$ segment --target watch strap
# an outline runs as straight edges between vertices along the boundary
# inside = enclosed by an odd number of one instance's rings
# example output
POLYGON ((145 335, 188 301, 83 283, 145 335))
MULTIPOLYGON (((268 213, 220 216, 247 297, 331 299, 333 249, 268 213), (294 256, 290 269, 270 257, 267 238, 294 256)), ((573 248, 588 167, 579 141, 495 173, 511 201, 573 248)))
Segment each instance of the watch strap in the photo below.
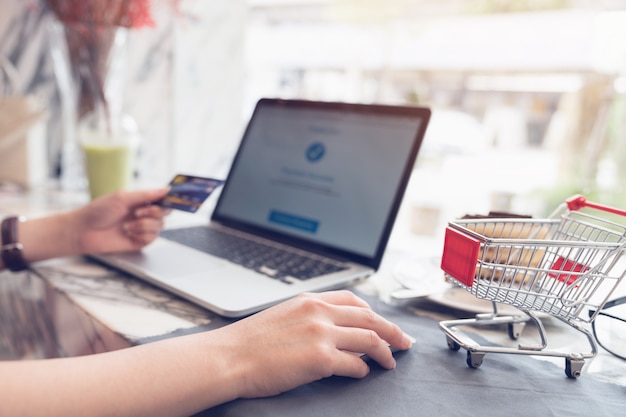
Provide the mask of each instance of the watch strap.
POLYGON ((2 220, 1 227, 2 246, 0 250, 0 254, 6 268, 14 272, 24 270, 28 268, 28 264, 24 258, 22 245, 18 240, 18 225, 22 218, 17 216, 11 216, 2 220))

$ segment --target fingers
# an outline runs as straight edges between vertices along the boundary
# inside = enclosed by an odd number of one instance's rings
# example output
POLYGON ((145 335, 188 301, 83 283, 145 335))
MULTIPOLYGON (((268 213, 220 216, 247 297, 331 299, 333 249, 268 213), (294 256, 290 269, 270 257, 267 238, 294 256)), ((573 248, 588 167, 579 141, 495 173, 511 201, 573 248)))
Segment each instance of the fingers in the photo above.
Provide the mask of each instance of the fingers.
POLYGON ((369 374, 370 368, 368 364, 360 358, 362 355, 347 351, 338 352, 338 359, 334 369, 333 375, 354 378, 363 378, 369 374))
POLYGON ((146 205, 136 208, 133 212, 134 217, 138 219, 145 218, 154 218, 161 219, 171 213, 171 209, 163 208, 159 206, 153 205, 146 205))
POLYGON ((155 202, 162 198, 166 196, 169 190, 169 187, 162 187, 164 188, 150 189, 146 190, 128 191, 122 193, 121 196, 124 200, 128 206, 133 206, 144 205, 155 202))
MULTIPOLYGON (((343 352, 349 352, 368 355, 371 359, 377 362, 384 368, 391 369, 395 367, 395 360, 390 350, 389 345, 401 350, 409 349, 413 342, 396 324, 390 322, 374 312, 365 301, 348 291, 333 291, 319 294, 306 294, 302 297, 315 298, 324 302, 315 307, 326 311, 327 316, 331 321, 334 328, 334 341, 336 349, 343 352)), ((363 362, 354 361, 355 357, 360 360, 358 355, 352 354, 348 356, 341 354, 342 360, 334 365, 338 368, 337 372, 344 376, 363 376, 363 371, 367 369, 367 365, 363 366, 363 362)), ((320 310, 311 310, 309 314, 320 314, 320 310)))
POLYGON ((349 291, 343 290, 341 291, 332 291, 316 294, 307 294, 307 296, 312 296, 323 300, 333 305, 342 307, 341 312, 335 313, 335 324, 339 326, 348 327, 354 327, 374 330, 378 336, 389 344, 399 349, 404 350, 410 348, 413 342, 399 327, 383 318, 374 312, 366 302, 349 291))
POLYGON ((152 216, 148 217, 142 217, 137 219, 124 222, 122 228, 125 235, 132 240, 142 244, 146 244, 152 242, 159 234, 163 228, 164 224, 163 216, 152 216))
POLYGON ((158 206, 149 205, 139 207, 133 211, 133 218, 123 223, 122 228, 124 235, 136 243, 141 245, 145 245, 152 242, 158 236, 164 225, 164 217, 170 213, 170 209, 164 209, 158 206))
POLYGON ((159 235, 161 228, 157 227, 153 227, 149 228, 138 227, 135 222, 130 222, 124 224, 123 232, 126 237, 139 244, 143 246, 150 243, 156 239, 159 235))
MULTIPOLYGON (((396 362, 387 343, 377 334, 371 330, 355 328, 343 328, 338 331, 338 336, 337 348, 347 353, 351 353, 351 357, 345 360, 352 362, 352 358, 356 357, 364 363, 360 358, 363 353, 367 355, 385 369, 392 369, 396 367, 396 362)), ((360 371, 360 364, 355 363, 357 372, 360 371)))
POLYGON ((347 306, 342 309, 341 314, 337 314, 335 321, 336 325, 344 327, 351 327, 371 330, 389 345, 391 345, 399 349, 404 350, 410 348, 412 344, 411 339, 395 324, 381 317, 369 308, 347 306))

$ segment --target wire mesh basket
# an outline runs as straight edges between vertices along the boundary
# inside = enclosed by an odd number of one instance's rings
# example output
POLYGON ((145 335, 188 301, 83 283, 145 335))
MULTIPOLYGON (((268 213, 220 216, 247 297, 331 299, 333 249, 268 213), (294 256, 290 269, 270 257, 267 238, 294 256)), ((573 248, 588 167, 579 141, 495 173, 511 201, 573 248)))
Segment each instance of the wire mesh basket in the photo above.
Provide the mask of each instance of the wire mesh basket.
POLYGON ((493 302, 494 314, 468 319, 442 321, 439 326, 446 334, 448 345, 452 350, 467 349, 467 365, 474 368, 481 366, 484 355, 489 352, 553 356, 560 356, 566 359, 565 371, 567 376, 573 378, 580 376, 585 359, 593 357, 597 354, 596 342, 586 325, 594 320, 598 312, 607 301, 626 273, 622 259, 626 246, 626 211, 590 202, 582 195, 570 197, 547 219, 505 218, 465 219, 450 222, 446 230, 441 266, 448 279, 479 298, 493 302), (537 325, 541 342, 537 345, 520 345, 512 348, 496 346, 481 346, 458 328, 463 325, 507 324, 511 339, 518 339, 528 319, 537 325), (545 328, 536 313, 544 313, 560 320, 584 334, 589 342, 592 351, 585 353, 548 351, 545 328), (497 303, 512 305, 521 311, 519 316, 502 316, 498 314, 497 303), (595 310, 595 314, 588 315, 589 308, 595 310))

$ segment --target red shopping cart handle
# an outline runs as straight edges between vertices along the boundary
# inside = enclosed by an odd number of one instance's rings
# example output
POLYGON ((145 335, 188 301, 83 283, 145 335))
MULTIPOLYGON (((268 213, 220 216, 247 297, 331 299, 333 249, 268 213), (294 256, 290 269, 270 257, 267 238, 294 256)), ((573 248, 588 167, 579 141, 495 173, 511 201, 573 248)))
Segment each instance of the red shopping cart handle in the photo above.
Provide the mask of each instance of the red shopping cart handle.
POLYGON ((623 210, 615 208, 592 202, 588 201, 585 196, 579 195, 574 195, 565 201, 569 209, 573 211, 579 210, 586 207, 592 208, 619 215, 626 216, 626 210, 623 210))

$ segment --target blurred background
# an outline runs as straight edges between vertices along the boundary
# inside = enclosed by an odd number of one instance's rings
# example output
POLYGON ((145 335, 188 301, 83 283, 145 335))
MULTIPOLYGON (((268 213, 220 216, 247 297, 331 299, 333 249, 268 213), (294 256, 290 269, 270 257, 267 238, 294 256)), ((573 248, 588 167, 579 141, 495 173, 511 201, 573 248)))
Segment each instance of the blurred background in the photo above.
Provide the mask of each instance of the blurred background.
MULTIPOLYGON (((126 111, 134 117, 142 133, 137 179, 145 184, 163 184, 178 172, 223 178, 255 102, 262 97, 273 97, 428 106, 434 114, 406 195, 409 208, 442 220, 467 213, 505 210, 545 217, 567 196, 578 193, 606 204, 626 207, 626 106, 626 0, 233 0, 223 1, 177 0, 172 13, 172 0, 152 0, 155 27, 132 30, 129 34, 128 83, 125 100, 126 111)), ((49 53, 55 41, 49 29, 55 18, 43 0, 0 0, 0 56, 13 77, 5 77, 4 94, 36 97, 47 111, 42 142, 35 151, 46 154, 45 183, 54 183, 68 171, 62 120, 62 99, 49 53)))

